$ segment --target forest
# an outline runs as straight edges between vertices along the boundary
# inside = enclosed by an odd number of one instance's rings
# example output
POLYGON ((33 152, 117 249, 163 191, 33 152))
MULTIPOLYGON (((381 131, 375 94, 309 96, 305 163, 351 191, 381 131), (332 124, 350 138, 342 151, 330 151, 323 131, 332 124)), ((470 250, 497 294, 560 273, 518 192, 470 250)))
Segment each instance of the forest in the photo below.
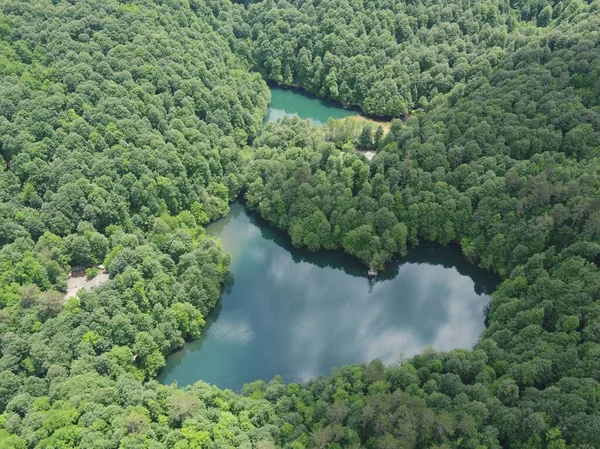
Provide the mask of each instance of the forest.
POLYGON ((0 245, 0 447, 10 449, 200 449, 342 449, 466 448, 593 449, 600 446, 600 0, 370 0, 248 0, 0 0, 0 245), (379 362, 335 368, 330 375, 301 384, 258 380, 233 393, 202 382, 183 388, 155 381, 167 355, 200 334, 224 287, 231 259, 219 242, 208 236, 202 226, 228 213, 229 203, 239 197, 273 225, 286 231, 294 245, 311 249, 342 249, 376 270, 425 240, 460 246, 467 261, 500 274, 502 282, 493 295, 485 329, 474 348, 441 353, 429 350, 388 367, 379 362), (298 88, 392 122, 388 134, 365 125, 355 145, 377 150, 372 161, 355 150, 336 122, 326 124, 327 133, 296 117, 262 126, 269 100, 267 82, 298 88), (73 267, 105 265, 111 280, 65 301, 68 274, 73 267))

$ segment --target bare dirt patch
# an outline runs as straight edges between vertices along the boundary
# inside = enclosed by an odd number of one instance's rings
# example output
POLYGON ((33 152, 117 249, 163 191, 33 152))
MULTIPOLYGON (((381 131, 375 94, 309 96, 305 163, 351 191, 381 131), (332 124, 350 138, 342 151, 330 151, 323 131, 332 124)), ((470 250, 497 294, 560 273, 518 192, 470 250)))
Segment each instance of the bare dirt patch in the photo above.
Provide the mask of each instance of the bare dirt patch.
POLYGON ((378 120, 366 117, 362 115, 355 116, 350 116, 345 119, 357 121, 362 125, 369 123, 373 125, 374 130, 379 126, 381 126, 384 132, 384 135, 388 134, 391 128, 391 122, 388 121, 378 120))
POLYGON ((90 290, 105 282, 109 279, 109 274, 106 270, 102 270, 98 275, 91 279, 87 279, 86 274, 84 270, 70 272, 67 282, 67 292, 64 298, 65 301, 71 297, 76 296, 78 291, 82 289, 90 290))
POLYGON ((375 155, 375 151, 364 151, 366 152, 362 152, 368 160, 372 160, 375 155))

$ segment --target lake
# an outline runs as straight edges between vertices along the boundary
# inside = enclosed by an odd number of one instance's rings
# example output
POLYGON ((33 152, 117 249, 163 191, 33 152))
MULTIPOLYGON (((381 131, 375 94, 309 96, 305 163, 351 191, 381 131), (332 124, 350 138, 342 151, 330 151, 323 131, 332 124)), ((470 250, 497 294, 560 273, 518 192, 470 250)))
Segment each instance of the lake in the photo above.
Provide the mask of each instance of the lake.
POLYGON ((341 252, 327 251, 313 253, 292 247, 288 235, 274 229, 236 201, 227 216, 207 226, 207 233, 220 238, 232 258, 229 280, 218 306, 208 318, 202 336, 168 357, 166 366, 159 375, 160 382, 184 385, 203 380, 223 388, 240 389, 243 384, 259 379, 269 380, 279 373, 287 382, 303 382, 322 374, 328 374, 332 367, 380 359, 387 364, 397 362, 401 356, 411 356, 430 346, 438 350, 473 347, 484 327, 484 309, 497 282, 496 276, 465 262, 458 248, 445 248, 432 244, 423 244, 409 251, 408 257, 392 263, 375 279, 366 277, 367 268, 355 259, 341 252))
POLYGON ((271 101, 266 119, 269 122, 276 121, 284 117, 290 117, 297 116, 303 119, 310 119, 315 125, 320 126, 326 122, 329 118, 340 118, 351 116, 360 115, 359 111, 346 109, 335 103, 328 101, 319 99, 311 95, 298 90, 271 87, 271 101))

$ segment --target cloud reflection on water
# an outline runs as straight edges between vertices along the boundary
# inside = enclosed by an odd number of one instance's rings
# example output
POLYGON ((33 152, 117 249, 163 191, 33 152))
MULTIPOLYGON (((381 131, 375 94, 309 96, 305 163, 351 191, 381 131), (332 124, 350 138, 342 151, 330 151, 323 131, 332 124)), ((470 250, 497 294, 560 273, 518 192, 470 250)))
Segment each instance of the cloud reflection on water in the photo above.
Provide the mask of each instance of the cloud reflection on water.
MULTIPOLYGON (((169 358, 167 367, 159 377, 166 383, 176 380, 183 385, 202 379, 222 387, 238 389, 244 383, 260 378, 267 380, 280 373, 286 381, 305 381, 320 374, 327 374, 333 366, 370 361, 377 358, 388 364, 398 361, 400 354, 411 356, 430 346, 439 350, 473 347, 484 325, 482 311, 489 298, 475 293, 475 281, 452 266, 451 258, 443 264, 423 262, 431 257, 417 258, 417 263, 400 263, 395 276, 381 276, 375 281, 368 279, 355 261, 339 254, 325 253, 313 256, 291 248, 288 243, 281 243, 270 228, 258 226, 238 203, 232 207, 232 215, 225 224, 216 228, 227 250, 232 253, 233 287, 223 295, 221 311, 200 340, 187 345, 186 350, 169 358)), ((439 258, 450 250, 439 248, 435 254, 439 258)))

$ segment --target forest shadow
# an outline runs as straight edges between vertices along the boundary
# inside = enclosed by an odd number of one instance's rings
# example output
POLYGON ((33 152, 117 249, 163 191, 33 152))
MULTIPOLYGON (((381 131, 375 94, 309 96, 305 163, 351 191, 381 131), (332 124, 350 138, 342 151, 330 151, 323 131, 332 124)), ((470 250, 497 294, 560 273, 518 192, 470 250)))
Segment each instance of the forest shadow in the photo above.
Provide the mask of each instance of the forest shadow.
POLYGON ((197 339, 186 339, 181 347, 174 350, 167 357, 167 363, 158 371, 157 380, 162 383, 165 383, 165 381, 172 372, 176 371, 177 367, 185 360, 188 352, 192 353, 194 352, 201 351, 209 333, 209 330, 219 317, 223 308, 223 298, 225 293, 230 292, 233 285, 233 281, 229 286, 229 290, 224 290, 213 309, 209 313, 206 317, 206 323, 200 335, 197 339))
POLYGON ((357 258, 341 250, 320 250, 312 252, 305 248, 293 246, 289 235, 283 230, 276 228, 260 216, 259 213, 248 208, 243 198, 239 202, 243 207, 251 223, 260 229, 261 235, 264 239, 271 241, 283 249, 289 252, 294 262, 305 262, 323 268, 331 268, 341 270, 352 277, 360 277, 368 279, 371 285, 394 279, 398 274, 401 267, 406 264, 425 264, 443 267, 449 269, 455 268, 459 274, 468 277, 473 280, 475 293, 479 295, 489 295, 495 291, 501 280, 498 275, 475 265, 465 259, 458 244, 453 244, 445 247, 437 243, 421 240, 416 247, 409 246, 407 257, 394 257, 376 277, 369 277, 367 273, 368 267, 357 258))

